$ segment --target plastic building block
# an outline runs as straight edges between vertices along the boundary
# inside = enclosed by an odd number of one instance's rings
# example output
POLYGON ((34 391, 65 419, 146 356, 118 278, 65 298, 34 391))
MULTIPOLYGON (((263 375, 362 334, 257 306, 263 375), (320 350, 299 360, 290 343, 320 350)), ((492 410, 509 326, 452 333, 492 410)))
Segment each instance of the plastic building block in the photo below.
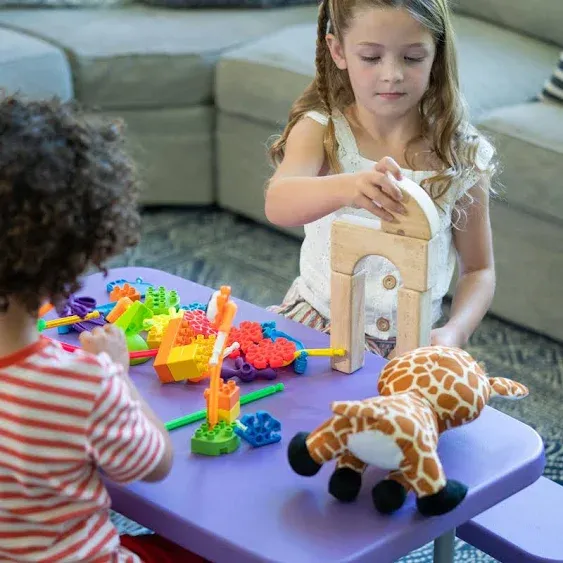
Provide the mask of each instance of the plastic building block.
POLYGON ((239 357, 235 359, 234 367, 223 366, 221 374, 222 378, 226 380, 237 377, 243 382, 248 383, 254 381, 255 379, 274 380, 277 376, 277 372, 271 368, 267 368, 258 370, 253 366, 239 357))
MULTIPOLYGON (((126 339, 127 347, 129 352, 142 351, 147 350, 148 347, 145 341, 141 336, 141 335, 135 332, 126 332, 126 339)), ((136 365, 144 363, 150 360, 150 357, 145 357, 143 358, 130 358, 130 365, 136 365)))
POLYGON ((194 302, 184 306, 181 306, 181 309, 186 310, 194 311, 195 310, 199 310, 205 312, 207 308, 207 304, 196 302, 194 302))
POLYGON ((168 360, 170 352, 175 344, 177 333, 180 328, 182 320, 181 318, 174 318, 176 319, 171 319, 164 333, 160 347, 158 348, 158 352, 153 365, 158 376, 162 383, 169 383, 175 381, 168 366, 168 360))
POLYGON ((255 448, 281 441, 281 436, 279 433, 281 430, 281 424, 278 420, 274 418, 266 411, 258 411, 256 415, 248 414, 244 415, 236 426, 234 431, 238 436, 242 438, 255 448))
POLYGON ((133 301, 139 301, 141 298, 140 292, 136 288, 126 283, 122 286, 116 285, 112 290, 109 297, 111 301, 117 301, 123 297, 127 297, 133 301))
POLYGON ((239 350, 236 350, 228 357, 233 358, 239 357, 241 353, 247 354, 245 353, 251 345, 261 342, 263 338, 262 328, 259 322, 244 321, 240 323, 239 328, 235 327, 231 329, 227 343, 228 346, 237 341, 240 345, 239 350))
POLYGON ((195 381, 199 381, 207 376, 208 363, 212 352, 215 341, 215 336, 213 335, 208 338, 199 335, 188 345, 180 346, 176 346, 171 349, 168 359, 168 367, 175 381, 190 380, 195 381))
MULTIPOLYGON (((283 332, 276 329, 276 321, 270 321, 268 322, 262 323, 262 326, 264 337, 275 341, 279 338, 284 338, 289 341, 294 343, 297 351, 302 350, 305 348, 304 344, 300 341, 283 332)), ((296 357, 293 363, 293 368, 296 374, 301 374, 305 373, 307 366, 307 355, 300 354, 296 357)))
POLYGON ((237 403, 231 410, 218 409, 218 416, 219 420, 222 420, 228 423, 232 423, 236 421, 240 415, 240 403, 237 403))
POLYGON ((110 323, 114 323, 127 309, 133 305, 133 301, 127 297, 122 297, 124 298, 119 299, 112 310, 106 316, 106 320, 110 323))
POLYGON ((106 316, 115 308, 116 304, 116 302, 112 302, 102 305, 96 306, 95 310, 99 311, 104 317, 108 317, 106 316))
POLYGON ((230 424, 220 420, 211 430, 205 421, 195 432, 191 440, 191 452, 197 454, 211 456, 217 456, 231 453, 237 450, 240 445, 240 438, 235 432, 235 423, 230 424))
POLYGON ((180 300, 178 293, 174 290, 167 290, 165 287, 161 286, 156 289, 152 287, 147 290, 145 301, 145 305, 156 315, 168 313, 170 306, 177 310, 179 308, 180 300))
POLYGON ((113 324, 123 329, 126 334, 137 334, 144 330, 143 329, 144 321, 152 317, 152 313, 144 304, 139 301, 135 301, 113 324))
POLYGON ((193 310, 189 311, 184 311, 183 317, 190 327, 195 335, 200 335, 207 337, 217 334, 217 330, 212 326, 211 321, 207 317, 204 311, 198 310, 193 310))
POLYGON ((268 367, 277 368, 290 364, 294 360, 296 348, 294 343, 284 338, 278 338, 275 342, 268 340, 263 340, 257 344, 253 344, 246 350, 245 357, 246 361, 258 369, 264 369, 268 367))
POLYGON ((154 286, 152 284, 145 282, 139 276, 134 282, 123 279, 119 279, 114 281, 107 284, 106 289, 107 293, 110 294, 116 286, 122 286, 126 284, 130 285, 139 292, 141 298, 145 298, 147 289, 154 286))
POLYGON ((162 341, 163 334, 172 318, 179 318, 183 316, 183 310, 176 311, 172 306, 169 310, 168 314, 158 315, 154 315, 151 319, 146 319, 143 323, 143 329, 147 331, 147 343, 149 347, 153 349, 159 347, 162 341))

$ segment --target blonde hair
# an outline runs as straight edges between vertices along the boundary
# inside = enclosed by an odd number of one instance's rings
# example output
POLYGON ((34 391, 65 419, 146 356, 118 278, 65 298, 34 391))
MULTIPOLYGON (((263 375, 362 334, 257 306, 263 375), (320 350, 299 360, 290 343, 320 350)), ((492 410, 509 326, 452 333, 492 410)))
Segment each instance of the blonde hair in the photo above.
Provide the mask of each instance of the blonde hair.
MULTIPOLYGON (((339 70, 332 59, 325 37, 327 33, 333 33, 340 43, 358 10, 369 8, 404 8, 433 35, 436 46, 436 54, 431 71, 428 88, 420 102, 422 125, 421 137, 428 140, 437 158, 445 166, 438 173, 423 182, 423 186, 434 201, 438 201, 448 190, 454 181, 461 180, 472 170, 490 180, 497 168, 492 158, 484 171, 477 166, 477 152, 483 135, 469 124, 465 101, 460 93, 454 33, 447 0, 321 0, 318 13, 316 56, 316 76, 304 92, 292 105, 287 125, 281 135, 274 141, 269 150, 271 160, 276 167, 283 158, 288 135, 296 123, 310 110, 323 111, 329 118, 324 137, 324 144, 327 161, 331 172, 337 173, 342 171, 337 154, 338 148, 332 116, 333 108, 342 111, 354 103, 355 97, 346 71, 339 70)), ((409 163, 409 148, 418 138, 411 140, 405 148, 404 158, 409 163)))

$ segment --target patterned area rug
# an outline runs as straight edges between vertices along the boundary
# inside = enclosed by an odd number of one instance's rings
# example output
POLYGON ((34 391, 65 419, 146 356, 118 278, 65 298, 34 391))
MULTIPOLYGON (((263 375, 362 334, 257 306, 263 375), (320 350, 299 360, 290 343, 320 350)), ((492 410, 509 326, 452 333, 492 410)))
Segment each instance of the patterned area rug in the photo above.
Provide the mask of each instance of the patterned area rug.
MULTIPOLYGON (((227 284, 231 285, 235 296, 260 306, 279 303, 298 270, 299 241, 222 211, 214 210, 152 210, 144 215, 143 239, 140 245, 130 253, 115 260, 113 266, 142 266, 158 268, 211 287, 227 284)), ((472 339, 469 350, 479 361, 483 361, 490 375, 511 377, 529 386, 531 393, 524 401, 507 401, 495 403, 495 407, 531 425, 544 439, 547 456, 546 476, 563 484, 563 418, 560 413, 563 396, 563 345, 492 317, 487 317, 472 339)), ((456 562, 493 562, 492 558, 457 540, 456 562)), ((430 563, 432 559, 431 544, 401 559, 400 563, 430 563)), ((114 521, 121 531, 133 534, 147 532, 142 527, 114 513, 114 521)))

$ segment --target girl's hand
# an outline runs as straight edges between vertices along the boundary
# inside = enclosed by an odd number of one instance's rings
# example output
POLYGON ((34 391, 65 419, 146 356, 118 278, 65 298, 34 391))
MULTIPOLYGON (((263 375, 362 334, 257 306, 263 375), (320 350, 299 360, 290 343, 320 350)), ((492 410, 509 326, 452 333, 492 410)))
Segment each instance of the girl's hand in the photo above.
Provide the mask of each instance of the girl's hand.
POLYGON ((109 323, 101 327, 94 328, 92 332, 83 332, 78 336, 83 350, 90 353, 95 354, 106 352, 113 362, 120 364, 124 367, 125 373, 127 373, 130 365, 129 354, 124 332, 119 328, 109 323))
POLYGON ((453 326, 446 324, 445 326, 431 330, 431 345, 461 348, 466 344, 465 340, 459 330, 453 326))
POLYGON ((405 208, 400 202, 402 198, 402 194, 396 182, 402 180, 402 175, 398 165, 391 157, 385 157, 377 163, 373 170, 358 172, 350 175, 352 189, 348 185, 347 190, 350 195, 348 205, 352 207, 365 209, 384 220, 390 222, 395 222, 393 213, 405 214, 405 208))

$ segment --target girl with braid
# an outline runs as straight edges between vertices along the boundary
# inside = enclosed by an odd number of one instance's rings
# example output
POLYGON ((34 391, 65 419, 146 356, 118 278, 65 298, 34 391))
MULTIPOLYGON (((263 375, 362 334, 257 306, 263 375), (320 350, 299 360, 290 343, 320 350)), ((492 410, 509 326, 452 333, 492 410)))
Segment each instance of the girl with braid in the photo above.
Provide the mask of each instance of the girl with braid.
MULTIPOLYGON (((322 0, 319 8, 315 79, 292 106, 286 128, 269 149, 275 169, 266 189, 265 213, 271 223, 286 227, 305 226, 305 236, 300 255, 300 272, 280 306, 271 306, 270 310, 327 333, 330 329, 330 231, 333 220, 346 213, 391 222, 404 211, 397 183, 405 176, 423 187, 435 203, 440 216, 439 247, 439 280, 432 292, 432 344, 463 347, 486 314, 494 294, 495 277, 489 209, 492 177, 495 171, 494 150, 490 143, 468 122, 465 102, 460 92, 451 16, 446 0, 322 0), (458 277, 449 320, 436 327, 442 315, 442 301, 450 285, 457 261, 458 277)), ((393 353, 397 328, 397 290, 401 282, 398 270, 384 257, 373 256, 364 258, 359 265, 366 271, 366 349, 388 358, 393 353)))

